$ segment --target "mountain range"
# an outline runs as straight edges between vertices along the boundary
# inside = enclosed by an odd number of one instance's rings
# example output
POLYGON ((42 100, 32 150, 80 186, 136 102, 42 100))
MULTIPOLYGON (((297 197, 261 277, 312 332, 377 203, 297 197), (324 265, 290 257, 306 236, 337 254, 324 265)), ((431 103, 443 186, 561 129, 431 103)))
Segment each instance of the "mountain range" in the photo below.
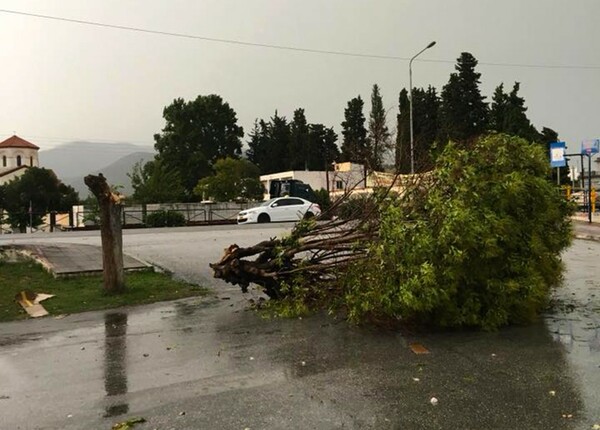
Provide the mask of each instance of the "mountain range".
POLYGON ((80 141, 65 144, 49 150, 39 152, 40 167, 52 169, 63 183, 70 185, 78 192, 81 198, 85 198, 90 193, 83 181, 83 177, 89 174, 95 174, 102 173, 107 179, 109 184, 121 186, 120 192, 126 195, 131 195, 133 190, 127 173, 131 172, 135 163, 140 162, 144 163, 154 158, 155 154, 154 148, 150 146, 140 146, 127 143, 113 144, 80 141))

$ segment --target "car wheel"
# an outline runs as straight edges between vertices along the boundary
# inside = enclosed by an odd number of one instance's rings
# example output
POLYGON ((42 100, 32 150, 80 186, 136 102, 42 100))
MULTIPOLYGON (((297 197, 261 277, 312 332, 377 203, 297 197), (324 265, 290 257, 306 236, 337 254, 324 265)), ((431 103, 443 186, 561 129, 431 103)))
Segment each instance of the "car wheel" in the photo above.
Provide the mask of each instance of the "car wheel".
POLYGON ((259 223, 268 223, 270 222, 270 218, 268 214, 264 213, 263 213, 259 215, 257 221, 259 223))
POLYGON ((305 219, 310 219, 314 218, 315 215, 311 212, 309 211, 305 213, 304 218, 305 219))

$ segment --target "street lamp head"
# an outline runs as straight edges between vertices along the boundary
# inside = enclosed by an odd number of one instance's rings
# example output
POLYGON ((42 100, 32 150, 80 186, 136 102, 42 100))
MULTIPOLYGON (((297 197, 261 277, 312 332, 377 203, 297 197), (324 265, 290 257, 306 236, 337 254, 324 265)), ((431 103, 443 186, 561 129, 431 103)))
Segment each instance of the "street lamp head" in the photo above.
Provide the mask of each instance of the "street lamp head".
POLYGON ((428 49, 434 46, 436 43, 437 42, 433 41, 425 48, 428 49))

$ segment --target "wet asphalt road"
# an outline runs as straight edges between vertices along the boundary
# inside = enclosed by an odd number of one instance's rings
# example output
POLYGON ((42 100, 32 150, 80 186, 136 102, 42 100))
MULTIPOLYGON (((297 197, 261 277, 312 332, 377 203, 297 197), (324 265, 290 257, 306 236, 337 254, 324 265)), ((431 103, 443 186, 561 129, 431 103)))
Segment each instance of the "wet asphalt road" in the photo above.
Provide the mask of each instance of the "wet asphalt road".
MULTIPOLYGON (((244 296, 237 289, 213 280, 206 264, 219 258, 222 249, 234 241, 244 247, 288 229, 284 224, 261 228, 176 229, 172 230, 125 232, 125 252, 170 270, 184 278, 216 288, 209 297, 106 312, 89 312, 58 320, 50 318, 0 325, 0 429, 109 429, 115 423, 137 415, 149 420, 135 429, 589 429, 600 420, 600 271, 597 265, 600 243, 577 241, 565 255, 566 266, 565 287, 556 293, 560 305, 541 322, 525 328, 514 327, 494 333, 447 333, 410 335, 353 327, 324 315, 288 320, 264 320, 248 309, 248 299, 259 297, 255 290, 244 296), (429 355, 415 355, 407 345, 418 341, 430 350, 429 355), (437 406, 430 405, 431 397, 439 399, 437 406)), ((98 234, 72 233, 34 239, 99 244, 98 234)), ((1 242, 32 239, 0 237, 1 242)))

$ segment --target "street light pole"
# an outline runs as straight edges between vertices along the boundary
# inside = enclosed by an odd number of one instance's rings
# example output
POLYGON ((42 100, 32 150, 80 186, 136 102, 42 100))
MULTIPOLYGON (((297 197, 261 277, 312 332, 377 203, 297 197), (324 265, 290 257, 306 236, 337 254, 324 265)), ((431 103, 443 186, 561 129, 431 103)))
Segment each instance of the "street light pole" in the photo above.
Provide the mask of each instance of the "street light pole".
POLYGON ((413 123, 412 88, 412 64, 413 60, 423 52, 428 49, 434 46, 437 42, 433 41, 411 58, 409 64, 409 91, 410 121, 410 145, 411 167, 411 174, 414 174, 414 146, 413 127, 413 123))

